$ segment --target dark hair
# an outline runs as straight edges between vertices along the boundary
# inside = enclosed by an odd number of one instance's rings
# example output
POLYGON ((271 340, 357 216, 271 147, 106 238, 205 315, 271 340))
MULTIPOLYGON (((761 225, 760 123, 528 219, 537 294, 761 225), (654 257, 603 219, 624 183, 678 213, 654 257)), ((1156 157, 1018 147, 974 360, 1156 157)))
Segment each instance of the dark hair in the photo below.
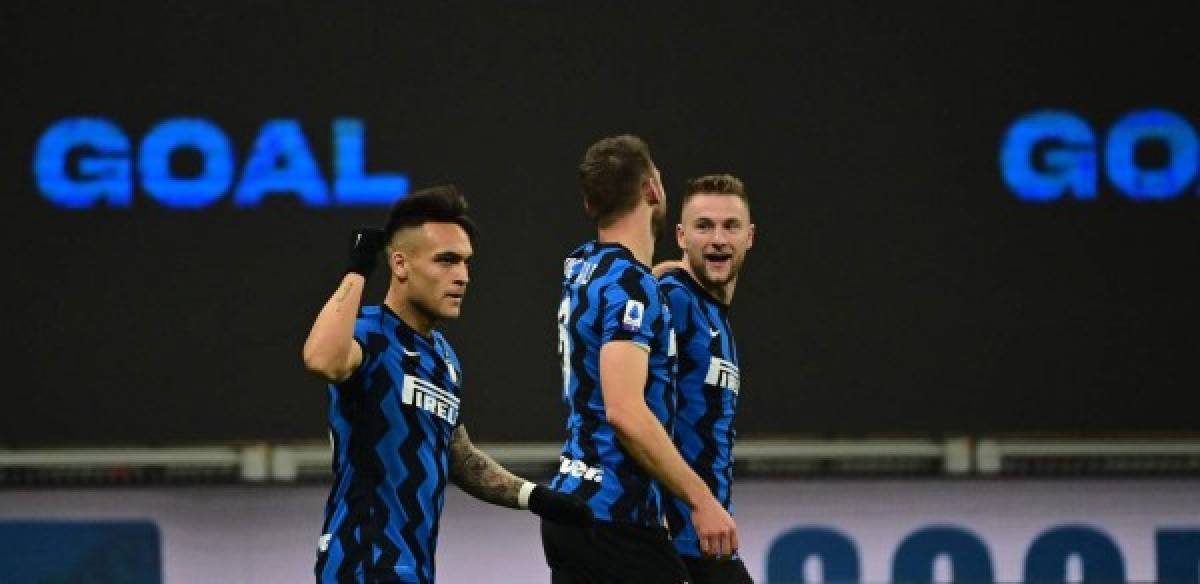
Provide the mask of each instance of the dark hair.
POLYGON ((749 210, 749 200, 744 184, 740 179, 730 174, 712 174, 690 179, 687 183, 682 202, 683 206, 695 195, 703 193, 738 196, 746 205, 749 210))
POLYGON ((641 182, 654 167, 648 147, 641 138, 629 134, 601 139, 589 147, 579 168, 579 179, 585 198, 588 213, 601 227, 605 227, 635 207, 639 198, 641 182))
POLYGON ((465 214, 468 205, 462 193, 453 185, 441 185, 418 190, 396 201, 390 211, 384 230, 388 241, 399 230, 412 227, 417 227, 430 222, 455 223, 461 227, 473 241, 477 230, 472 220, 465 214))

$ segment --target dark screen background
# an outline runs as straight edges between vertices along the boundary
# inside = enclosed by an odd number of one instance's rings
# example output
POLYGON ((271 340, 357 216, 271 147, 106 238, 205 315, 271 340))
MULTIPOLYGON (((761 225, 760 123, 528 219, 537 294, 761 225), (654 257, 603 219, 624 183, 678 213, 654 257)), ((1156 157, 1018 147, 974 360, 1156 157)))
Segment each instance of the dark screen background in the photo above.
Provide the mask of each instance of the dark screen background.
MULTIPOLYGON (((554 319, 562 256, 592 235, 574 178, 585 147, 601 136, 633 131, 648 140, 672 197, 672 220, 685 179, 710 172, 734 171, 750 188, 758 236, 738 286, 732 314, 744 370, 738 424, 741 436, 1063 432, 1177 432, 1197 429, 1190 396, 1199 385, 1200 201, 1194 193, 1162 203, 1134 203, 1102 180, 1097 200, 1023 204, 1003 185, 997 163, 1001 136, 1017 117, 1043 107, 1070 110, 1088 121, 1101 140, 1113 122, 1130 111, 1160 106, 1200 124, 1200 50, 1191 3, 873 2, 693 4, 512 2, 425 4, 307 2, 13 3, 3 8, 3 148, 7 387, 0 422, 0 444, 11 446, 314 438, 324 437, 324 386, 303 372, 298 354, 311 322, 339 279, 350 229, 383 220, 385 208, 303 208, 294 196, 273 196, 260 208, 166 209, 139 192, 129 209, 62 210, 41 197, 31 171, 34 144, 52 122, 68 116, 102 116, 116 121, 135 144, 157 121, 183 115, 209 118, 230 136, 240 166, 262 123, 274 118, 299 118, 314 155, 331 176, 331 122, 342 115, 365 119, 369 170, 407 173, 415 188, 452 181, 467 192, 481 232, 463 319, 444 327, 467 371, 464 416, 477 440, 554 440, 563 436, 554 319)), ((658 259, 677 255, 672 238, 660 241, 658 259)), ((378 277, 370 298, 383 298, 378 277)))

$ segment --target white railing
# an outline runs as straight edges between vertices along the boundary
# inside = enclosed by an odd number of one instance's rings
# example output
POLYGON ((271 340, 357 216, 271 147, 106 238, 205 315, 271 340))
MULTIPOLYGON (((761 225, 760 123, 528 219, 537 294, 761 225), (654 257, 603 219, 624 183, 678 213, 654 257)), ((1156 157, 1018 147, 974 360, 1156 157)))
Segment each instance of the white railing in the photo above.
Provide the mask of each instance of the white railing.
MULTIPOLYGON (((203 468, 236 470, 236 475, 246 482, 294 481, 304 472, 319 472, 331 468, 331 448, 326 444, 300 443, 208 447, 0 450, 0 470, 7 468, 58 470, 116 467, 163 467, 173 469, 203 468)), ((741 461, 830 460, 877 458, 929 460, 949 474, 964 474, 970 471, 970 442, 964 438, 941 442, 926 440, 747 440, 738 443, 734 456, 741 461)), ((479 447, 504 465, 557 465, 561 443, 480 443, 479 447)))
POLYGON ((1200 440, 1174 439, 1119 439, 1111 440, 1089 439, 982 439, 977 442, 974 455, 976 472, 983 475, 994 475, 1003 471, 1005 459, 1077 459, 1130 458, 1151 460, 1172 457, 1200 457, 1200 440))
MULTIPOLYGON (((944 440, 921 439, 743 440, 736 445, 735 457, 740 463, 766 468, 783 463, 842 463, 853 469, 854 462, 882 460, 934 469, 947 476, 996 475, 1004 473, 1006 459, 1082 460, 1109 457, 1128 459, 1195 458, 1196 470, 1200 470, 1200 440, 1088 440, 978 439, 958 437, 944 440)), ((331 465, 331 449, 327 443, 283 443, 197 447, 0 450, 0 470, 17 469, 44 471, 155 467, 176 470, 202 469, 226 471, 246 482, 291 482, 303 475, 327 473, 331 465)), ((561 443, 481 443, 477 445, 504 465, 557 465, 561 443)))

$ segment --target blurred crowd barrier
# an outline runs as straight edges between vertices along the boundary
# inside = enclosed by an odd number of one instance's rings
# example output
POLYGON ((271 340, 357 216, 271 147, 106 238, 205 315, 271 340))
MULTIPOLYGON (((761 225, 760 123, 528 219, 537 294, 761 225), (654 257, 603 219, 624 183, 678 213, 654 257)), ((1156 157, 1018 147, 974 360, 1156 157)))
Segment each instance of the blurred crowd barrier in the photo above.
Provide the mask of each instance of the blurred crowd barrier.
MULTIPOLYGON (((1200 437, 1094 437, 1086 438, 1038 437, 954 437, 943 439, 890 438, 742 440, 735 448, 735 476, 742 478, 851 477, 1134 476, 1200 476, 1200 437)), ((0 486, 20 487, 115 484, 286 483, 328 481, 331 477, 331 447, 324 443, 254 443, 203 446, 0 450, 0 486)), ((552 476, 559 464, 559 443, 482 443, 482 447, 498 461, 516 471, 533 476, 552 476)))

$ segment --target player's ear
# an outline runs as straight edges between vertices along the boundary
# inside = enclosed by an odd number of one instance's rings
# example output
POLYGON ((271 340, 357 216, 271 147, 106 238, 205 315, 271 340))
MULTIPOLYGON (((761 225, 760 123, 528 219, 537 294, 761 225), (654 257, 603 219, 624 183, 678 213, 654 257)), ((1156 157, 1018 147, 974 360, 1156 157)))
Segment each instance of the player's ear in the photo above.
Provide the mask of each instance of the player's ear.
POLYGON ((393 275, 397 280, 406 281, 408 277, 409 261, 404 252, 399 249, 390 250, 388 263, 393 275))
POLYGON ((681 224, 677 224, 675 230, 677 242, 678 247, 682 250, 686 250, 685 239, 684 226, 681 224))
POLYGON ((665 198, 657 186, 656 181, 653 175, 649 175, 642 181, 642 194, 648 205, 652 206, 665 204, 665 198))
POLYGON ((748 225, 747 242, 746 249, 750 249, 753 245, 755 232, 755 224, 752 223, 748 225))

